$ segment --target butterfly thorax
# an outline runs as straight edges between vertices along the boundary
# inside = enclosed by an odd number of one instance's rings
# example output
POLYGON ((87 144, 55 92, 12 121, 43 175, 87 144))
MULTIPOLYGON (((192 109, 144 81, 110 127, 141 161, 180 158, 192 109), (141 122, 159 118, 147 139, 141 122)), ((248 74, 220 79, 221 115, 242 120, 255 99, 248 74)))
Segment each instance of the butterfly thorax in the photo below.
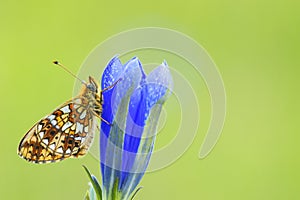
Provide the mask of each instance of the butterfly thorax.
POLYGON ((86 86, 85 85, 80 96, 81 96, 82 100, 82 104, 85 105, 93 111, 96 112, 93 114, 100 115, 101 115, 102 111, 102 107, 103 101, 102 95, 98 92, 92 90, 86 86))
POLYGON ((79 95, 82 99, 82 104, 86 105, 93 111, 95 115, 100 116, 102 112, 103 97, 101 91, 99 90, 99 86, 97 82, 91 77, 89 77, 89 83, 84 85, 79 95))

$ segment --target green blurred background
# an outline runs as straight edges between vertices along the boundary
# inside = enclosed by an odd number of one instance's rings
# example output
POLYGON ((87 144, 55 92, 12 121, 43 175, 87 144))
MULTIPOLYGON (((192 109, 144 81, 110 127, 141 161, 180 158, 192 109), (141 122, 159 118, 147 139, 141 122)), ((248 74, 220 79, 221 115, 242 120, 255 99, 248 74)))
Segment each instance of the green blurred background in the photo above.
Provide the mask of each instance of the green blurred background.
MULTIPOLYGON (((0 199, 82 199, 87 188, 88 179, 81 166, 85 164, 99 177, 97 162, 90 154, 82 159, 70 159, 60 163, 45 165, 36 165, 28 163, 17 156, 16 152, 19 141, 31 126, 40 118, 71 97, 74 83, 73 78, 51 64, 52 59, 59 59, 73 71, 77 72, 81 64, 91 50, 98 44, 114 34, 128 29, 147 26, 158 26, 178 30, 192 37, 206 49, 215 61, 223 78, 227 94, 227 117, 222 135, 216 146, 209 156, 202 160, 198 159, 199 149, 209 122, 209 109, 204 106, 209 104, 209 99, 206 94, 201 112, 203 123, 192 145, 180 159, 169 167, 145 175, 141 183, 145 188, 138 194, 136 199, 148 200, 153 199, 270 199, 300 199, 299 183, 300 185, 299 134, 299 100, 300 28, 299 1, 290 0, 240 1, 235 0, 215 1, 121 1, 117 2, 99 1, 76 2, 72 1, 12 1, 0 2, 1 34, 0 41, 1 79, 1 136, 0 199)), ((172 129, 169 134, 162 135, 156 146, 159 147, 171 140, 172 129)))

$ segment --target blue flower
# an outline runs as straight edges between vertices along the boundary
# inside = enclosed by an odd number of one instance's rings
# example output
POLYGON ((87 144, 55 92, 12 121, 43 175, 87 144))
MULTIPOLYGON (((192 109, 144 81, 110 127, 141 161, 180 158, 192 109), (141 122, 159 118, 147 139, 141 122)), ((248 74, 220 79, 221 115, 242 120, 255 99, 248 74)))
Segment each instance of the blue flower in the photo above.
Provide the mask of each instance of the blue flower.
POLYGON ((148 165, 154 145, 157 128, 157 124, 161 110, 163 104, 169 95, 172 84, 172 79, 166 61, 152 71, 148 76, 144 72, 142 66, 138 58, 133 58, 124 65, 120 61, 116 56, 109 63, 103 73, 101 85, 102 89, 109 87, 119 80, 119 82, 111 89, 104 92, 103 97, 104 100, 102 118, 108 121, 110 124, 102 122, 100 134, 100 153, 102 180, 102 199, 109 200, 130 199, 143 176, 148 165))

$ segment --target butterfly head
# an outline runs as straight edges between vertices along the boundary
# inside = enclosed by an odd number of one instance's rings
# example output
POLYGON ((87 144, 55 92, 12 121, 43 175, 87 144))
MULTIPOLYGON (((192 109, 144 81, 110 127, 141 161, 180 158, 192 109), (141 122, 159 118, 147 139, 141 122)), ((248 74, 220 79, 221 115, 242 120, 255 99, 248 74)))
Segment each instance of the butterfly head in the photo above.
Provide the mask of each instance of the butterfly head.
POLYGON ((96 109, 100 108, 102 103, 103 103, 102 96, 100 93, 100 88, 99 84, 93 77, 89 76, 89 79, 88 83, 85 83, 81 94, 87 98, 93 108, 94 107, 96 109))
POLYGON ((99 85, 98 83, 93 77, 89 76, 89 82, 86 86, 89 91, 93 93, 98 93, 99 89, 99 85))

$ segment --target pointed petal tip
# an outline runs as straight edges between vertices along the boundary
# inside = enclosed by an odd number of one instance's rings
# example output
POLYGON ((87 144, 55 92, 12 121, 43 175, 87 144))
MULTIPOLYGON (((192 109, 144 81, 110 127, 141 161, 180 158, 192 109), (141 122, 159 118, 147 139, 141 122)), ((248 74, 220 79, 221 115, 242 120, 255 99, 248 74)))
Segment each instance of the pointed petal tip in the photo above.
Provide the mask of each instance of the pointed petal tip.
POLYGON ((163 66, 168 67, 169 67, 167 61, 164 59, 162 63, 163 66))
POLYGON ((112 65, 113 63, 120 62, 119 57, 119 55, 117 54, 108 62, 107 67, 112 65))
POLYGON ((141 62, 137 56, 135 56, 133 57, 127 62, 123 65, 125 69, 125 72, 130 66, 130 68, 134 68, 135 69, 139 68, 140 74, 141 72, 142 80, 146 78, 146 75, 143 69, 142 63, 141 62))
POLYGON ((133 57, 124 64, 124 66, 125 66, 132 62, 140 62, 138 57, 136 56, 133 57))
POLYGON ((115 54, 112 59, 112 60, 115 59, 119 59, 119 54, 115 54))

